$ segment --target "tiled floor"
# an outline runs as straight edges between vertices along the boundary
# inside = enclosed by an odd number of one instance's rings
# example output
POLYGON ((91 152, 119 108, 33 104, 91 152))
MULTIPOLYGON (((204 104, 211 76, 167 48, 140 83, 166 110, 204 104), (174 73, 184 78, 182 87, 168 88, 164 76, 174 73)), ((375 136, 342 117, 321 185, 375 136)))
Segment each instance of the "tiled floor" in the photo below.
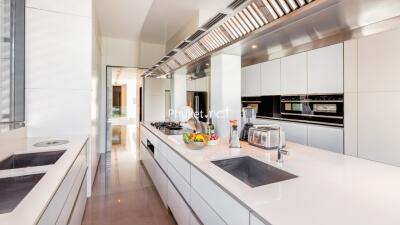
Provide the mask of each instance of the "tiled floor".
POLYGON ((83 225, 155 225, 172 225, 176 224, 172 217, 164 206, 153 185, 138 158, 138 153, 135 141, 135 127, 131 125, 121 129, 127 129, 121 133, 127 136, 122 138, 121 144, 113 146, 112 152, 105 155, 101 159, 95 182, 92 196, 87 203, 83 223, 83 225))

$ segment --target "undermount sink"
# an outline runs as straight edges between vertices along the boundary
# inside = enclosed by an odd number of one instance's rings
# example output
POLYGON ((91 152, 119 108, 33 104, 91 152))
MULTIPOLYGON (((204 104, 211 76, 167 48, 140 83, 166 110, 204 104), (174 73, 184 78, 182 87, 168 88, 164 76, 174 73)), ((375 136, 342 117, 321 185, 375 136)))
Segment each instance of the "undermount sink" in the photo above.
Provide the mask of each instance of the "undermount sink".
POLYGON ((12 212, 17 206, 34 187, 40 180, 45 174, 38 174, 22 176, 5 178, 0 178, 0 214, 12 212))
POLYGON ((296 178, 297 176, 284 171, 247 156, 243 157, 240 157, 221 160, 213 161, 211 162, 251 187, 256 187, 274 183, 296 178))
POLYGON ((65 153, 65 150, 61 150, 59 151, 55 151, 43 152, 35 153, 19 154, 15 154, 0 162, 0 170, 4 170, 31 167, 49 165, 56 163, 59 158, 65 153))

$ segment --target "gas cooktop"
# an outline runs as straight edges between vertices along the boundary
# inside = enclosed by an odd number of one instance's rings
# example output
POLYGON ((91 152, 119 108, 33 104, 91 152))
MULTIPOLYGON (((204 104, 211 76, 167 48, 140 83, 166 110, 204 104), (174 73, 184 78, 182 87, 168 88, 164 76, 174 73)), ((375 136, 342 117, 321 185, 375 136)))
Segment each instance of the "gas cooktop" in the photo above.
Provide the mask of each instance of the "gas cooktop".
POLYGON ((181 123, 171 122, 154 122, 150 124, 162 132, 167 135, 179 135, 183 133, 184 131, 183 127, 179 124, 181 123))

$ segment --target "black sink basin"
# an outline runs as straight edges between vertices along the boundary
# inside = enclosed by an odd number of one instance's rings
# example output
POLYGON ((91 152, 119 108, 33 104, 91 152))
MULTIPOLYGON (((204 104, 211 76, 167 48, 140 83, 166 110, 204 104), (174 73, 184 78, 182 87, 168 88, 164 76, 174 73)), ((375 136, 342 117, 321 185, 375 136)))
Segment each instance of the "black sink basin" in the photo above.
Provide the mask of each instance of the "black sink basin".
POLYGON ((16 177, 4 178, 0 179, 0 213, 8 213, 13 211, 17 206, 24 198, 33 188, 40 180, 45 174, 35 174, 33 175, 29 175, 16 177))
POLYGON ((41 152, 37 153, 17 154, 15 154, 4 160, 0 162, 0 170, 15 169, 20 168, 31 167, 49 165, 56 163, 59 158, 65 153, 65 149, 60 151, 41 152))
POLYGON ((297 178, 297 176, 286 172, 257 160, 247 156, 243 157, 233 158, 215 161, 211 162, 216 165, 240 180, 245 183, 251 187, 256 187, 287 180, 297 178))

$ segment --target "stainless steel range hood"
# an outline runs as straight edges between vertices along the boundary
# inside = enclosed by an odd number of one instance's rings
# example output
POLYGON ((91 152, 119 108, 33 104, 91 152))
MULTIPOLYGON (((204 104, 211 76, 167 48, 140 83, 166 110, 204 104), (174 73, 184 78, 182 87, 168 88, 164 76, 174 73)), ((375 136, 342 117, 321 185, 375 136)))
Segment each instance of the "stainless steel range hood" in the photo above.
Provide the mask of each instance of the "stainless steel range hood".
POLYGON ((157 70, 161 73, 170 73, 181 67, 220 52, 242 56, 242 65, 247 65, 292 54, 299 52, 340 42, 346 40, 372 34, 400 26, 400 0, 394 0, 276 0, 254 0, 250 1, 241 1, 238 7, 216 20, 212 20, 211 25, 200 31, 193 40, 182 48, 171 53, 154 67, 145 73, 146 77, 157 70))
POLYGON ((197 61, 188 65, 187 68, 187 74, 190 78, 191 79, 196 79, 211 75, 210 74, 211 62, 210 57, 207 57, 202 60, 198 61, 197 61))

